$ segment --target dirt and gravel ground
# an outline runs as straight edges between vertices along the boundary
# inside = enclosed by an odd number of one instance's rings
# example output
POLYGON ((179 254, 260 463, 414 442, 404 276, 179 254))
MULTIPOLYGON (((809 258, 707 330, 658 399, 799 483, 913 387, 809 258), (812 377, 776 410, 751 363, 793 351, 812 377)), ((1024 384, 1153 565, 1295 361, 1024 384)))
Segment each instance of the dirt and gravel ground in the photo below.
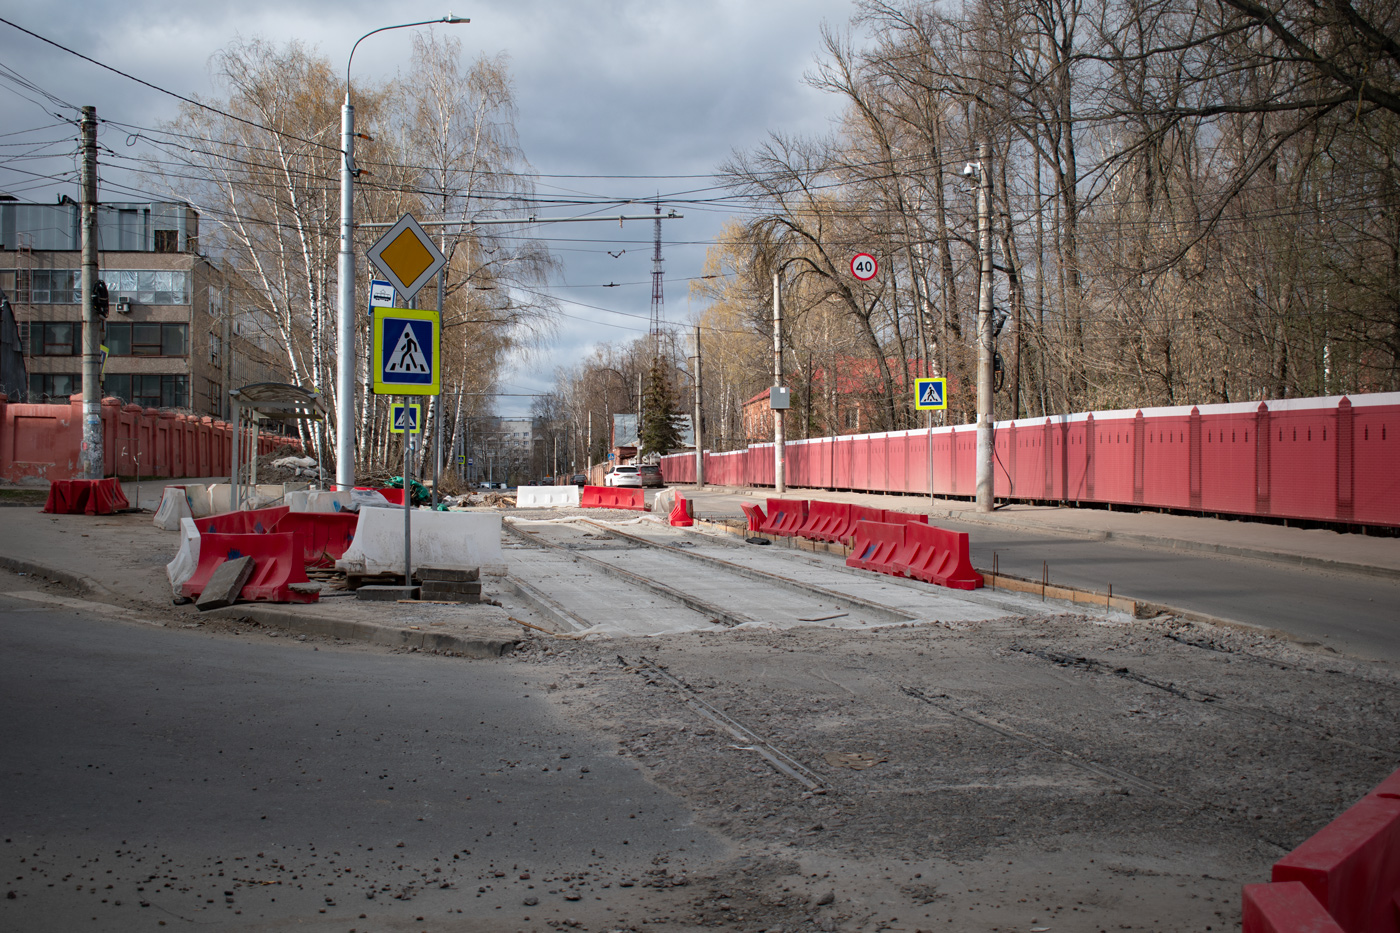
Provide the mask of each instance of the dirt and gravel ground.
POLYGON ((685 865, 686 884, 659 889, 654 909, 663 929, 710 927, 743 930, 1237 930, 1241 885, 1267 879, 1270 865, 1395 769, 1400 687, 1393 671, 1261 637, 1169 619, 1118 625, 1092 624, 1077 616, 1047 616, 954 627, 928 625, 863 632, 806 629, 570 642, 535 638, 517 654, 578 726, 607 734, 660 785, 688 801, 702 824, 734 840, 735 857, 721 865, 685 865), (772 767, 756 750, 699 710, 717 710, 806 768, 821 786, 811 788, 772 767))
MULTIPOLYGON (((718 862, 678 845, 643 874, 619 874, 602 860, 589 872, 524 880, 493 867, 470 881, 486 897, 563 901, 520 929, 824 931, 929 930, 1070 931, 1239 929, 1240 886, 1268 878, 1269 866, 1396 768, 1400 719, 1400 677, 1394 669, 1251 632, 1167 619, 1110 622, 1051 612, 961 625, 927 624, 859 631, 820 628, 750 629, 644 638, 557 638, 530 632, 513 657, 491 662, 433 658, 431 663, 508 665, 579 731, 601 735, 660 787, 685 799, 700 825, 731 844, 718 862)), ((27 588, 112 602, 171 627, 195 624, 220 637, 279 637, 252 624, 201 621, 189 608, 172 607, 161 587, 171 539, 139 515, 83 522, 45 517, 34 557, 82 543, 100 566, 126 568, 92 580, 106 592, 81 594, 6 574, 2 590, 27 588)), ((333 650, 390 650, 328 642, 333 650)))

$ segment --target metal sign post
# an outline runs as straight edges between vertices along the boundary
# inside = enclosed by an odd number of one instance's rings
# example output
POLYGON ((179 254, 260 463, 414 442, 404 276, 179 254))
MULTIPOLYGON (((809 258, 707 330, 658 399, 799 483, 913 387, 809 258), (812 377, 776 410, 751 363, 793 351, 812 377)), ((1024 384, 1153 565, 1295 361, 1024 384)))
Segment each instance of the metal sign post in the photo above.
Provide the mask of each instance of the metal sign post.
MULTIPOLYGON (((404 584, 407 588, 412 586, 411 559, 411 490, 409 472, 412 442, 415 433, 406 431, 404 438, 403 495, 404 537, 404 556, 405 578, 404 584)), ((405 396, 404 400, 406 407, 409 403, 409 397, 405 396)))
POLYGON ((926 452, 928 464, 929 495, 931 508, 935 497, 932 442, 933 438, 933 410, 946 410, 948 406, 946 387, 946 379, 942 377, 916 378, 914 400, 916 410, 925 410, 927 421, 927 445, 926 452))

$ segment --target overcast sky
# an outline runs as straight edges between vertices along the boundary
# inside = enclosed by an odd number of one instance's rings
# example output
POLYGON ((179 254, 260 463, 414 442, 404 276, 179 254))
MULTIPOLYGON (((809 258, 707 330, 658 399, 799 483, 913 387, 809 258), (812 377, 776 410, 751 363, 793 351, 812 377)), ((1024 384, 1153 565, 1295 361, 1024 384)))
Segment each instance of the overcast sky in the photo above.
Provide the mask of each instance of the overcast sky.
MULTIPOLYGON (((34 4, 0 0, 0 16, 77 51, 178 94, 215 96, 208 72, 208 57, 238 36, 303 42, 342 67, 355 38, 378 26, 440 17, 449 12, 472 18, 471 25, 438 27, 461 39, 465 55, 507 53, 519 108, 518 132, 525 155, 540 174, 590 176, 573 179, 542 178, 539 191, 660 200, 710 184, 707 179, 664 176, 707 175, 732 151, 753 146, 774 129, 793 134, 822 134, 837 114, 839 103, 806 87, 802 79, 819 49, 821 24, 844 25, 853 11, 851 0, 649 0, 521 0, 440 4, 245 0, 238 4, 174 4, 150 1, 34 4)), ((73 106, 96 105, 100 118, 151 127, 176 116, 177 100, 109 73, 0 22, 0 180, 0 188, 27 200, 50 201, 61 192, 77 198, 75 181, 56 183, 30 174, 76 176, 71 154, 38 161, 14 161, 33 141, 71 139, 71 128, 58 121, 73 114, 32 87, 73 106)), ((624 227, 600 223, 549 226, 540 232, 563 264, 550 289, 565 315, 547 344, 517 361, 498 388, 505 394, 549 391, 556 366, 573 364, 595 343, 631 340, 645 331, 651 296, 651 223, 630 222, 624 227)), ((701 273, 706 246, 725 219, 723 213, 677 205, 686 218, 663 224, 667 320, 683 325, 697 309, 688 301, 688 280, 701 273)), ((355 52, 355 77, 385 78, 408 66, 411 29, 372 36, 355 52)), ((503 415, 528 413, 531 398, 506 396, 496 406, 503 415)), ((124 142, 107 134, 102 144, 117 149, 124 142)), ((103 194, 104 199, 130 199, 127 193, 103 194)), ((369 265, 358 256, 357 273, 369 265)))

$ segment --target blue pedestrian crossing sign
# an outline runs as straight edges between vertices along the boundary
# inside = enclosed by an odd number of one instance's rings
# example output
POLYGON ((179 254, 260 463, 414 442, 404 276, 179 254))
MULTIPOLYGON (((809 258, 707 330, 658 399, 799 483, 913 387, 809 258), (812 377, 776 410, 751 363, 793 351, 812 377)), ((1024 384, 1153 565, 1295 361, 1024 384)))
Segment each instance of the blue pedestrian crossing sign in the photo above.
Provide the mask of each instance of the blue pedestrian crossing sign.
POLYGON ((947 410, 946 378, 942 377, 936 378, 916 378, 915 383, 915 406, 917 410, 947 410))
POLYGON ((390 431, 397 434, 410 433, 414 434, 421 433, 422 428, 421 405, 417 403, 392 403, 391 408, 391 420, 390 431))
POLYGON ((440 391, 440 318, 436 311, 389 308, 376 308, 373 316, 371 359, 374 393, 389 395, 437 395, 440 391))

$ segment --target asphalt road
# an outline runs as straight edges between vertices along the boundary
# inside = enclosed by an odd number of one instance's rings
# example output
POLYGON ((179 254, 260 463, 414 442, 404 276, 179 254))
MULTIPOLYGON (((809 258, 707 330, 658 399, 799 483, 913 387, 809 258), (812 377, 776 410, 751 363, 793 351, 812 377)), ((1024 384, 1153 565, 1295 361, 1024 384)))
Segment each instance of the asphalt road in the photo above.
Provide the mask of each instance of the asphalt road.
POLYGON ((718 839, 694 827, 680 801, 644 781, 634 765, 556 718, 528 663, 471 662, 235 638, 85 618, 69 610, 45 610, 0 595, 0 824, 1 930, 149 930, 158 926, 242 929, 442 929, 449 920, 540 921, 567 916, 577 881, 639 874, 658 857, 709 859, 725 848, 718 839))
MULTIPOLYGON (((1047 568, 1050 581, 1104 593, 1111 584, 1114 594, 1286 632, 1304 641, 1317 642, 1349 655, 1390 662, 1400 661, 1400 581, 1389 578, 1321 570, 1263 560, 1150 547, 1111 540, 1093 540, 1002 525, 974 524, 938 519, 939 526, 969 533, 973 564, 990 570, 995 555, 1001 572, 1038 581, 1047 568)), ((705 509, 739 512, 739 503, 756 501, 746 495, 707 494, 705 509)))
POLYGON ((1207 614, 1215 617, 1279 630, 1351 655, 1394 663, 1400 658, 1400 580, 1356 574, 1325 571, 1260 560, 1169 550, 1111 541, 1099 541, 940 520, 939 525, 969 533, 974 565, 989 569, 995 554, 1002 573, 1039 580, 1045 564, 1051 581, 1103 592, 1111 584, 1115 594, 1207 614))

